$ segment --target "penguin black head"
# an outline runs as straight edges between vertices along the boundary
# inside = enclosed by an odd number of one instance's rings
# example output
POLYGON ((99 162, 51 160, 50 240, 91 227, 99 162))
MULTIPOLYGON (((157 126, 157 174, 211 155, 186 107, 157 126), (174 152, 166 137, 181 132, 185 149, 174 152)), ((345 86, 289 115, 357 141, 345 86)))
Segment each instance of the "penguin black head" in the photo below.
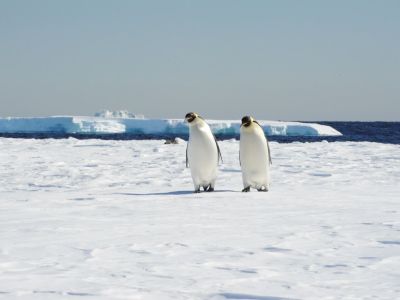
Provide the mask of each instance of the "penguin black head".
POLYGON ((195 120, 198 116, 196 113, 190 112, 186 114, 185 119, 188 123, 190 123, 195 120))
POLYGON ((241 121, 242 121, 242 126, 247 127, 251 124, 253 120, 252 117, 248 116, 244 116, 241 121))

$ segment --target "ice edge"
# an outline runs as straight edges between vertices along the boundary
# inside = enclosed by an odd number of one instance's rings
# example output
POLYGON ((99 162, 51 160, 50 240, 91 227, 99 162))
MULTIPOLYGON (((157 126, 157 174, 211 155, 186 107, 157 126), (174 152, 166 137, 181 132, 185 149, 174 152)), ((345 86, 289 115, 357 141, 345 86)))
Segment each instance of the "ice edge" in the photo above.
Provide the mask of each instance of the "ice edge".
MULTIPOLYGON (((52 133, 57 132, 62 133, 81 134, 118 134, 129 133, 161 135, 164 134, 175 134, 179 135, 188 133, 188 128, 182 119, 161 119, 129 118, 111 118, 97 117, 75 116, 53 116, 51 117, 44 117, 24 118, 16 117, 0 118, 0 133, 52 133)), ((288 136, 339 136, 343 134, 329 126, 315 123, 290 122, 261 120, 259 122, 267 135, 288 136)), ((240 128, 240 121, 230 120, 207 120, 213 132, 219 135, 238 135, 240 128)))

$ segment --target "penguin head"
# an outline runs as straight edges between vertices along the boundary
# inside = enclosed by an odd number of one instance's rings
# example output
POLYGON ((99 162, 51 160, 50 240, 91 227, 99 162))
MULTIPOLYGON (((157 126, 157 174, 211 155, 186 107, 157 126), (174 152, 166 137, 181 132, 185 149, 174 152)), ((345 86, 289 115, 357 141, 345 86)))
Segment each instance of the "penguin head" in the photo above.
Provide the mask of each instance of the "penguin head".
POLYGON ((193 112, 188 112, 190 113, 187 113, 185 117, 185 121, 189 123, 189 125, 195 123, 194 121, 199 119, 199 115, 198 114, 193 112))
POLYGON ((248 127, 254 122, 254 119, 250 116, 244 116, 241 121, 242 122, 241 126, 248 127))

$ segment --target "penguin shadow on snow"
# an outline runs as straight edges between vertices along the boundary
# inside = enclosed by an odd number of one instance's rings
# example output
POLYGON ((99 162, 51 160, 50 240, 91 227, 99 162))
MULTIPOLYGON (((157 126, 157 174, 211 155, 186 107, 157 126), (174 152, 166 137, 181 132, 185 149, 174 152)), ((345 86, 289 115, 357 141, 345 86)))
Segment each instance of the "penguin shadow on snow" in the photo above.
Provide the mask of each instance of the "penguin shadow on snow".
POLYGON ((139 196, 169 196, 190 195, 209 194, 211 195, 215 193, 220 193, 231 192, 235 193, 241 191, 229 190, 216 190, 212 192, 206 192, 196 193, 192 190, 187 190, 183 191, 179 191, 159 192, 139 193, 132 193, 126 192, 112 193, 115 195, 139 196))
POLYGON ((243 172, 239 169, 227 168, 223 168, 219 170, 222 172, 231 173, 239 173, 243 172))
POLYGON ((272 296, 268 296, 252 295, 248 294, 230 293, 222 293, 217 295, 220 296, 224 298, 225 299, 233 299, 252 300, 301 300, 299 299, 289 298, 285 298, 272 296))

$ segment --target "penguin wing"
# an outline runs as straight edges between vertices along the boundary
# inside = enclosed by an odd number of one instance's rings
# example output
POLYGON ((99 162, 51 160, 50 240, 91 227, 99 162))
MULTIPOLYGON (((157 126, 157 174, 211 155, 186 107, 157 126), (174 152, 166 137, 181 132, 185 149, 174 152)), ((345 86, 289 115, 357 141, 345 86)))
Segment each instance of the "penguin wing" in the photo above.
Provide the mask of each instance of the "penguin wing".
MULTIPOLYGON (((265 140, 267 141, 268 153, 269 162, 272 166, 272 161, 270 148, 268 139, 265 140)), ((260 128, 264 131, 262 127, 258 122, 254 120, 253 122, 257 124, 259 127, 260 125, 260 128)), ((264 134, 265 136, 265 133, 264 134)))
POLYGON ((223 161, 220 149, 216 138, 214 134, 213 135, 217 148, 218 154, 218 163, 220 159, 222 164, 223 162, 223 161))
POLYGON ((189 164, 188 163, 188 144, 187 142, 186 155, 186 167, 187 169, 189 164))
POLYGON ((268 140, 267 141, 268 153, 269 161, 270 165, 272 165, 272 161, 270 148, 268 140))

